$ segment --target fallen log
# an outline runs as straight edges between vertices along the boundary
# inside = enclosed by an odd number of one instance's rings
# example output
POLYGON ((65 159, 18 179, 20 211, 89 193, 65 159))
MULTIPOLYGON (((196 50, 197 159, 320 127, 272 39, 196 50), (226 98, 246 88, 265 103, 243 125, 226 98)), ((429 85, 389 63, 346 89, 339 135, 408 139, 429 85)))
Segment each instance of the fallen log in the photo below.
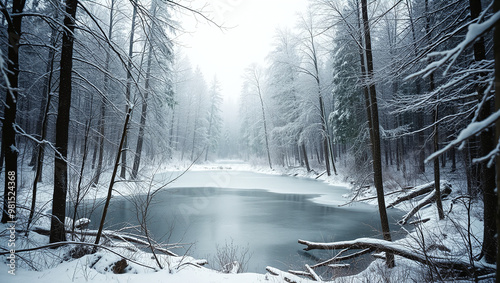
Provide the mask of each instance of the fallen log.
POLYGON ((418 186, 413 189, 408 193, 400 197, 399 197, 393 202, 388 205, 387 204, 387 208, 391 208, 398 204, 407 200, 409 200, 424 194, 431 192, 434 188, 434 182, 431 182, 420 186, 418 186))
POLYGON ((348 268, 352 265, 348 264, 330 264, 326 266, 336 269, 341 268, 348 268))
POLYGON ((323 172, 314 178, 317 179, 319 178, 326 173, 328 171, 325 171, 323 172))
MULTIPOLYGON (((384 194, 384 197, 387 196, 394 194, 395 194, 399 193, 404 192, 408 189, 401 189, 403 190, 399 190, 391 192, 384 194)), ((355 200, 358 202, 362 202, 370 200, 375 199, 378 197, 376 196, 371 196, 373 197, 369 197, 361 199, 355 200)))
POLYGON ((421 223, 425 223, 431 220, 429 219, 431 218, 424 218, 426 219, 422 219, 414 221, 413 221, 407 224, 413 225, 416 225, 421 223))
MULTIPOLYGON (((156 270, 156 268, 146 265, 126 257, 116 252, 109 248, 99 244, 80 242, 71 241, 68 241, 64 242, 51 243, 41 246, 40 246, 29 248, 16 250, 16 253, 30 252, 33 251, 43 249, 55 248, 68 245, 79 245, 96 247, 104 249, 114 254, 119 256, 123 259, 125 259, 135 264, 151 269, 156 270)), ((10 251, 6 249, 2 248, 3 249, 7 251, 5 252, 0 252, 0 256, 10 254, 10 251)))
POLYGON ((485 266, 480 262, 476 262, 472 266, 468 259, 464 259, 457 257, 445 257, 447 258, 426 255, 416 250, 409 248, 398 243, 378 239, 368 238, 360 238, 355 240, 327 243, 321 243, 302 240, 298 240, 298 243, 307 246, 303 249, 307 251, 318 249, 323 250, 346 249, 369 249, 380 252, 392 253, 399 256, 427 265, 432 265, 444 269, 448 269, 469 272, 473 270, 485 271, 487 273, 494 272, 494 268, 490 266, 485 266))
POLYGON ((347 248, 339 252, 337 255, 330 259, 316 264, 310 267, 315 268, 317 268, 323 266, 329 266, 333 264, 334 263, 343 261, 355 258, 365 254, 370 253, 374 251, 374 249, 369 249, 371 248, 361 250, 361 251, 353 253, 349 255, 344 256, 340 256, 347 251, 351 249, 347 248))
POLYGON ((307 270, 311 275, 311 276, 315 281, 322 282, 322 280, 311 267, 307 264, 305 266, 307 270))
MULTIPOLYGON (((436 191, 434 190, 421 200, 413 207, 411 211, 404 215, 402 219, 398 222, 398 224, 403 225, 405 225, 411 217, 415 215, 419 210, 429 204, 433 203, 436 199, 436 191)), ((441 197, 445 197, 451 193, 451 187, 447 186, 442 186, 441 189, 441 197)))
POLYGON ((292 283, 296 283, 313 282, 313 281, 301 278, 296 275, 286 272, 284 272, 278 269, 269 266, 265 269, 272 275, 277 276, 281 278, 286 282, 292 283))
MULTIPOLYGON (((102 235, 108 238, 113 239, 120 240, 120 241, 133 243, 149 247, 151 245, 146 241, 142 240, 138 238, 113 231, 103 230, 102 235)), ((74 233, 79 235, 88 236, 97 236, 97 230, 81 230, 79 231, 75 231, 74 233)), ((32 231, 42 235, 49 235, 50 231, 47 229, 37 226, 38 227, 33 227, 32 231)), ((177 257, 178 255, 174 253, 167 249, 160 246, 155 246, 154 248, 159 251, 171 256, 177 257)))

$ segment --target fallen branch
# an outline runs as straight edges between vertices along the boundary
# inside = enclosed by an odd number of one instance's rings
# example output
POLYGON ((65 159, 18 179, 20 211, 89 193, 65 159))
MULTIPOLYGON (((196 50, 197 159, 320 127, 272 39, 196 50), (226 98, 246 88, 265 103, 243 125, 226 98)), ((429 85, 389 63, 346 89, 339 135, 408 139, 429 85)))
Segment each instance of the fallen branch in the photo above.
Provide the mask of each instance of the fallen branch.
MULTIPOLYGON (((133 243, 141 245, 149 246, 148 242, 137 238, 119 233, 113 231, 103 230, 102 235, 108 238, 113 239, 120 240, 120 241, 133 243)), ((97 230, 82 230, 80 231, 76 231, 73 233, 85 236, 97 236, 97 230)), ((34 227, 31 231, 44 235, 49 235, 50 231, 47 229, 40 227, 34 227)), ((168 255, 176 257, 179 256, 165 248, 158 246, 155 249, 168 255)))
POLYGON ((326 266, 336 269, 339 268, 348 268, 352 265, 348 264, 330 264, 326 266))
POLYGON ((422 219, 410 222, 410 223, 407 224, 411 225, 416 225, 421 223, 425 223, 431 220, 429 219, 431 218, 424 218, 426 219, 422 219))
POLYGON ((418 186, 411 190, 410 192, 403 196, 399 197, 393 202, 388 205, 387 208, 390 208, 404 201, 409 200, 421 195, 431 192, 434 188, 434 182, 431 182, 420 186, 418 186))
POLYGON ((295 275, 309 277, 311 277, 311 274, 305 271, 304 271, 288 270, 288 273, 295 275))
MULTIPOLYGON (((107 247, 103 246, 99 244, 88 243, 82 242, 68 241, 66 242, 61 242, 53 243, 41 246, 31 248, 16 250, 16 253, 20 253, 33 251, 43 249, 51 248, 55 248, 68 245, 78 245, 91 246, 97 248, 101 248, 121 257, 122 258, 127 260, 135 264, 148 268, 155 270, 156 270, 156 268, 149 266, 133 260, 129 258, 127 258, 120 254, 107 247)), ((6 249, 2 248, 3 249, 8 251, 4 252, 0 252, 0 255, 5 255, 10 254, 10 251, 6 249)))
POLYGON ((314 178, 317 179, 319 178, 326 173, 328 171, 325 171, 323 172, 314 178))
POLYGON ((351 249, 347 248, 338 253, 337 255, 330 259, 316 264, 310 267, 315 268, 317 268, 323 266, 328 266, 333 265, 333 263, 339 262, 355 258, 365 254, 373 252, 375 250, 369 248, 361 250, 361 251, 353 253, 349 255, 344 256, 340 256, 347 251, 351 249))
POLYGON ((194 266, 198 268, 202 268, 201 267, 208 264, 208 261, 206 260, 196 260, 188 262, 187 262, 180 264, 178 268, 179 268, 185 265, 190 265, 194 266))
MULTIPOLYGON (((398 220, 398 224, 403 225, 405 225, 411 217, 415 215, 419 210, 429 204, 433 203, 436 199, 436 190, 434 190, 417 203, 413 209, 403 216, 403 217, 399 222, 398 220)), ((447 186, 448 185, 443 185, 441 189, 441 197, 445 197, 451 193, 451 187, 447 186)))
POLYGON ((323 282, 321 278, 317 274, 310 266, 306 264, 305 266, 307 270, 308 271, 300 271, 292 270, 288 270, 288 273, 299 276, 302 276, 310 278, 315 281, 318 282, 323 282))
POLYGON ((322 282, 322 280, 311 267, 307 264, 305 264, 305 266, 307 270, 311 275, 311 276, 315 281, 322 282))
MULTIPOLYGON (((390 192, 386 194, 384 194, 384 196, 388 196, 394 194, 403 192, 407 191, 407 189, 403 189, 401 190, 390 192)), ((362 199, 357 200, 355 201, 361 202, 373 199, 375 199, 378 197, 376 196, 372 196, 374 197, 370 197, 362 199)))
POLYGON ((313 282, 310 280, 304 279, 293 274, 286 272, 284 272, 278 269, 271 267, 267 266, 266 269, 271 275, 277 276, 281 278, 285 281, 289 283, 294 283, 313 282))
POLYGON ((445 258, 425 255, 416 250, 411 249, 398 243, 377 239, 369 238, 360 238, 355 240, 329 243, 323 243, 311 242, 303 240, 298 240, 298 243, 306 246, 305 250, 307 251, 317 249, 323 250, 346 249, 368 249, 390 253, 427 265, 431 264, 439 268, 470 272, 470 270, 474 270, 486 271, 484 273, 494 272, 494 268, 489 266, 483 266, 480 262, 476 262, 472 265, 468 259, 464 260, 457 257, 449 257, 445 258))

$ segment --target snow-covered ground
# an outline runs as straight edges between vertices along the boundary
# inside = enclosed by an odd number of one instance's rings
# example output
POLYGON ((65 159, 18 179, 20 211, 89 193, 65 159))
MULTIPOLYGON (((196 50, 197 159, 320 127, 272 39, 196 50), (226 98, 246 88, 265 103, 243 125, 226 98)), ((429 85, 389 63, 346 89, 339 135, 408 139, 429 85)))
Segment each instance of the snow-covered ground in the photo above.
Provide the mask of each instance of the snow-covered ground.
MULTIPOLYGON (((199 261, 188 256, 175 256, 159 255, 159 261, 163 268, 160 270, 151 253, 138 250, 124 244, 112 247, 109 251, 104 250, 78 258, 71 258, 71 250, 76 247, 72 245, 56 249, 47 249, 25 252, 16 252, 13 266, 9 266, 10 259, 4 256, 4 264, 0 265, 0 282, 178 282, 285 282, 283 278, 269 274, 244 273, 240 274, 226 274, 198 265, 199 261), (116 254, 124 256, 128 262, 125 274, 113 274, 112 269, 114 264, 122 258, 116 254), (15 275, 9 274, 10 268, 15 266, 15 275), (31 261, 31 266, 26 263, 31 261)), ((455 189, 443 204, 446 215, 445 220, 438 220, 437 211, 434 205, 429 205, 421 210, 417 216, 421 219, 430 218, 428 222, 411 226, 405 226, 408 231, 406 237, 396 242, 409 250, 424 245, 430 255, 447 256, 451 259, 459 259, 467 262, 471 255, 479 255, 482 238, 482 203, 472 202, 465 198, 454 199, 460 194, 455 189), (467 237, 468 228, 474 237, 467 237)), ((391 269, 386 268, 383 260, 375 260, 365 271, 353 276, 338 278, 322 278, 334 282, 378 282, 389 280, 388 282, 416 282, 436 280, 434 272, 424 265, 396 256, 396 267, 391 269)), ((262 166, 253 166, 237 161, 225 161, 215 164, 192 165, 190 171, 207 170, 225 172, 217 179, 212 181, 221 186, 229 182, 224 176, 230 177, 242 171, 249 171, 270 174, 288 175, 311 178, 337 186, 349 187, 345 176, 318 176, 314 173, 308 173, 302 168, 280 169, 272 169, 262 166)), ((18 232, 16 236, 16 251, 48 244, 48 237, 31 232, 28 237, 18 232)), ((142 171, 144 175, 152 175, 170 174, 169 179, 173 178, 190 165, 188 163, 181 166, 162 165, 142 171)), ((49 208, 52 193, 50 184, 45 184, 39 188, 37 207, 46 213, 49 208)), ((315 191, 320 196, 313 201, 331 205, 339 203, 339 195, 326 191, 315 191)), ((137 185, 124 182, 119 182, 113 195, 121 195, 137 192, 137 185)), ((11 224, 0 225, 0 247, 8 249, 11 224)), ((106 196, 106 184, 101 187, 88 192, 87 198, 98 198, 106 196)), ((19 195, 20 206, 28 207, 30 203, 30 193, 26 190, 19 195)), ((358 195, 358 199, 368 199, 364 202, 375 204, 372 190, 367 190, 358 195)), ((268 189, 278 193, 304 193, 291 188, 268 189)), ((37 219, 36 226, 49 227, 48 218, 42 216, 37 219)), ((410 210, 415 202, 409 202, 398 205, 399 210, 410 210)), ((154 186, 163 186, 167 180, 153 179, 154 186)), ((386 204, 397 198, 398 193, 387 196, 386 204)), ((342 202, 348 202, 350 195, 346 189, 342 202)), ((309 280, 294 277, 297 282, 309 282, 309 280)), ((182 186, 182 177, 176 181, 175 186, 182 186)), ((107 176, 103 176, 102 180, 108 180, 107 176)), ((482 261, 474 264, 486 264, 482 261)), ((30 175, 27 170, 23 174, 30 175)), ((16 224, 18 229, 21 224, 16 224)))

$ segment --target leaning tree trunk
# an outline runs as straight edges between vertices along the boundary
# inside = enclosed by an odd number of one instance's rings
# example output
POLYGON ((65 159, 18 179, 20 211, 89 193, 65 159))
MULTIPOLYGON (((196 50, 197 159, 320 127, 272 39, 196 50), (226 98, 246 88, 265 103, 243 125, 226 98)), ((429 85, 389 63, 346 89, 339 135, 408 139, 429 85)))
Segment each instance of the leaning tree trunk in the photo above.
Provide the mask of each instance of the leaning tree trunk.
POLYGON ((50 238, 50 243, 58 242, 66 240, 65 230, 64 226, 66 209, 66 200, 68 185, 68 167, 67 162, 68 144, 72 83, 73 47, 74 39, 75 19, 77 7, 77 0, 66 0, 66 15, 64 19, 64 27, 60 65, 60 75, 59 92, 58 113, 56 123, 56 142, 55 146, 57 151, 55 155, 54 174, 54 186, 50 238))
POLYGON ((267 154, 268 161, 270 169, 272 169, 272 165, 271 161, 269 144, 268 139, 267 123, 266 118, 264 105, 263 101, 262 92, 260 86, 260 82, 255 69, 253 70, 254 74, 253 73, 260 101, 262 114, 264 130, 265 141, 267 154))
MULTIPOLYGON (((124 148, 123 147, 126 137, 126 130, 128 127, 132 110, 132 109, 127 106, 126 115, 121 137, 115 162, 114 167, 108 189, 107 195, 104 206, 103 211, 95 241, 95 244, 98 245, 100 241, 102 234, 109 204, 112 196, 113 187, 115 183, 115 180, 117 173, 120 161, 121 152, 124 148)), ((96 251, 97 247, 94 247, 94 251, 96 251)))
MULTIPOLYGON (((134 1, 132 1, 133 6, 133 10, 131 30, 130 36, 129 47, 127 68, 126 91, 126 107, 125 111, 127 111, 130 103, 131 95, 132 71, 132 61, 133 53, 134 37, 136 21, 137 11, 137 3, 134 1)), ((123 146, 124 150, 121 153, 122 160, 121 167, 120 178, 126 178, 127 156, 128 144, 127 139, 128 133, 128 129, 125 129, 125 137, 123 146)))
POLYGON ((323 145, 324 157, 327 174, 329 176, 331 175, 330 166, 330 159, 328 143, 329 143, 328 138, 328 134, 326 126, 326 119, 324 111, 324 104, 320 89, 319 90, 320 85, 319 78, 317 81, 318 88, 319 102, 321 120, 322 134, 322 141, 323 145))
MULTIPOLYGON (((131 178, 136 180, 138 172, 141 158, 142 150, 144 139, 144 135, 147 113, 148 103, 148 99, 150 88, 150 82, 151 70, 153 47, 151 42, 149 42, 149 46, 147 64, 145 83, 145 93, 143 99, 142 109, 141 114, 140 125, 137 142, 132 172, 131 173, 131 178)), ((153 17, 155 14, 153 10, 153 17)), ((154 22, 152 25, 154 26, 154 22)))
MULTIPOLYGON (((7 30, 9 43, 8 52, 7 75, 9 86, 7 91, 4 112, 4 116, 2 138, 2 149, 5 162, 5 176, 4 199, 1 223, 5 223, 16 220, 16 213, 17 181, 17 166, 18 150, 16 146, 16 135, 15 130, 18 90, 19 64, 19 44, 21 32, 22 17, 17 17, 11 18, 4 5, 1 10, 7 20, 8 24, 7 30)), ((25 5, 25 0, 13 0, 12 14, 22 13, 25 5)))
POLYGON ((327 125, 327 119, 325 114, 325 110, 324 103, 321 90, 321 84, 319 71, 319 67, 317 53, 314 39, 314 35, 312 31, 312 27, 309 27, 308 34, 311 46, 307 47, 309 48, 311 53, 309 56, 312 62, 314 69, 314 73, 311 74, 315 81, 317 87, 318 97, 321 125, 321 139, 323 151, 323 155, 325 162, 325 168, 328 176, 331 176, 330 165, 329 142, 329 137, 327 125))
POLYGON ((267 153, 268 161, 270 169, 272 169, 272 165, 271 161, 269 144, 268 139, 267 123, 265 114, 265 110, 263 102, 263 100, 260 88, 259 86, 259 89, 258 89, 262 112, 264 129, 265 139, 266 149, 267 153))
MULTIPOLYGON (((373 82, 373 62, 371 42, 369 22, 368 17, 367 0, 361 0, 363 25, 365 43, 366 65, 367 77, 370 95, 372 128, 372 149, 374 178, 374 182, 377 193, 377 197, 382 229, 384 240, 391 241, 391 237, 388 219, 386 209, 384 195, 382 172, 380 144, 380 139, 378 111, 376 91, 375 85, 373 82)), ((388 267, 394 267, 394 254, 387 252, 386 257, 388 267)))

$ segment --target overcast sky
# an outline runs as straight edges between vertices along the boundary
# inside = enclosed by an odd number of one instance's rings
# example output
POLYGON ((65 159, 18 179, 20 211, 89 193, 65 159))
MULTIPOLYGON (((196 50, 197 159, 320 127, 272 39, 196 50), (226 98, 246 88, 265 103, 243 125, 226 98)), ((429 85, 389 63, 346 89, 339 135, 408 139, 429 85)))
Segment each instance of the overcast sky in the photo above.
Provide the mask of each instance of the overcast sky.
POLYGON ((203 72, 207 81, 210 82, 215 74, 221 84, 223 96, 227 98, 237 96, 240 92, 243 70, 252 63, 262 63, 272 47, 273 36, 277 28, 295 27, 297 13, 306 9, 308 0, 221 0, 203 1, 195 0, 192 7, 200 7, 209 2, 206 11, 210 11, 209 15, 218 23, 222 23, 227 29, 221 30, 215 26, 202 21, 196 24, 192 21, 187 20, 182 24, 193 33, 183 35, 180 39, 181 44, 185 46, 184 51, 190 59, 195 69, 198 65, 203 72))

